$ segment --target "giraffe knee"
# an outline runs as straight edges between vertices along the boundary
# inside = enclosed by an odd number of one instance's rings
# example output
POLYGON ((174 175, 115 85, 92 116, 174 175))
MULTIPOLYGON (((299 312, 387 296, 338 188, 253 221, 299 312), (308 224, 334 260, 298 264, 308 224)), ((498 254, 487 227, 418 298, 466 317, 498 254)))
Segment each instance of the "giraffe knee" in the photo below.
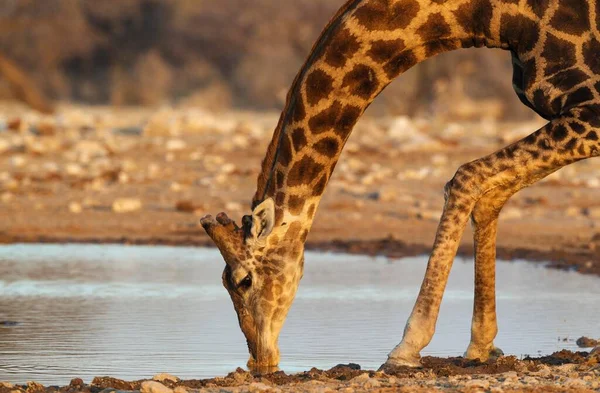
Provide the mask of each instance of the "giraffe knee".
POLYGON ((444 192, 445 200, 447 201, 452 197, 461 195, 473 200, 478 200, 481 196, 480 185, 478 184, 479 180, 477 175, 475 162, 470 162, 460 166, 455 173, 451 180, 447 182, 444 188, 444 192))

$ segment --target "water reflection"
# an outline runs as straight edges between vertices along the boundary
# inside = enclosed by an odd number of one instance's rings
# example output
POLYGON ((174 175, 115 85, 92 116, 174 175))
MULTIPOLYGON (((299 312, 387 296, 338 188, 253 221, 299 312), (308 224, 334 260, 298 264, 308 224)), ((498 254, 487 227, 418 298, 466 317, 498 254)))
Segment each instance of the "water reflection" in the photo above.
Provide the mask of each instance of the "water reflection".
MULTIPOLYGON (((223 375, 246 362, 248 354, 230 301, 220 282, 223 261, 217 251, 212 249, 86 245, 12 245, 0 247, 0 321, 19 323, 0 323, 0 379, 20 383, 33 379, 48 384, 67 384, 72 377, 81 377, 88 382, 96 375, 108 375, 128 379, 146 378, 158 372, 169 372, 184 378, 199 378, 223 375)), ((384 361, 388 352, 399 340, 421 283, 426 262, 424 258, 409 258, 392 263, 384 258, 307 253, 305 276, 281 336, 282 369, 291 372, 317 367, 326 368, 339 363, 354 362, 375 369, 384 361)), ((500 331, 497 343, 506 353, 517 355, 547 353, 564 348, 575 349, 574 339, 582 335, 599 336, 600 316, 597 312, 600 289, 598 278, 547 269, 528 263, 499 263, 498 268, 498 306, 500 331)), ((472 264, 459 259, 455 264, 442 307, 437 335, 424 353, 444 356, 461 354, 468 344, 472 303, 473 279, 472 264)))

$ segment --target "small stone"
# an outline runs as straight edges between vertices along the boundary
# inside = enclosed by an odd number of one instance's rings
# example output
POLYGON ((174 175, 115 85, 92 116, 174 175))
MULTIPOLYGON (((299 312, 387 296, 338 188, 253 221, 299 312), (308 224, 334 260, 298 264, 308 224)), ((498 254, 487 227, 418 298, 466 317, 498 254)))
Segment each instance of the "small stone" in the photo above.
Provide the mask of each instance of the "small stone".
POLYGON ((172 139, 166 142, 166 149, 169 151, 177 151, 184 150, 187 146, 186 142, 180 139, 172 139))
POLYGON ((78 177, 82 175, 83 173, 83 169, 79 164, 73 163, 69 163, 65 165, 65 172, 70 176, 78 177))
POLYGON ((172 182, 170 186, 170 190, 174 192, 178 192, 182 191, 182 187, 180 183, 174 182, 172 182))
POLYGON ((166 373, 161 373, 159 374, 154 375, 152 379, 155 381, 161 382, 168 381, 177 382, 181 379, 173 375, 166 373))
POLYGON ((576 344, 581 348, 591 348, 600 345, 600 341, 586 337, 579 337, 581 338, 577 339, 576 344))
POLYGON ((242 206, 240 203, 234 202, 228 202, 225 206, 226 210, 231 211, 240 211, 242 210, 242 206))
POLYGON ((77 387, 84 386, 84 381, 80 378, 75 378, 71 380, 69 386, 72 387, 77 387))
POLYGON ((78 214, 82 212, 83 210, 83 208, 81 204, 77 202, 70 202, 68 206, 70 212, 74 214, 78 214))
POLYGON ((599 219, 600 217, 600 207, 589 207, 591 208, 586 208, 583 210, 583 214, 588 217, 594 219, 599 219))
POLYGON ((126 213, 138 211, 142 208, 142 203, 140 199, 130 198, 119 198, 114 201, 112 205, 112 210, 117 213, 126 213))
POLYGON ((248 391, 253 392, 261 392, 268 391, 273 389, 272 387, 261 382, 252 382, 248 387, 248 391))
POLYGON ((45 389, 43 385, 39 383, 32 381, 28 381, 27 384, 27 392, 30 393, 45 392, 45 389))
POLYGON ((8 141, 4 139, 0 139, 0 154, 10 150, 12 147, 12 146, 9 141, 8 141))
POLYGON ((43 136, 52 136, 56 134, 56 128, 53 124, 46 122, 41 122, 36 126, 32 128, 32 131, 38 135, 43 136))
POLYGON ((475 389, 484 391, 488 389, 490 385, 489 381, 485 380, 478 379, 474 379, 467 382, 466 382, 465 386, 469 388, 475 388, 475 389))
POLYGON ((146 381, 141 383, 140 393, 173 393, 173 390, 167 387, 161 383, 154 381, 146 381))
POLYGON ((7 123, 7 128, 12 131, 20 131, 23 124, 23 123, 20 118, 16 118, 11 120, 7 123))
POLYGON ((11 383, 6 381, 0 381, 0 387, 9 388, 7 389, 11 389, 15 386, 11 383))
POLYGON ((8 192, 3 192, 5 193, 0 194, 0 201, 4 202, 2 203, 7 203, 11 202, 14 198, 14 196, 12 193, 8 192))
POLYGON ((11 157, 10 162, 11 166, 15 168, 21 168, 25 165, 27 161, 25 157, 21 155, 18 155, 11 157))
POLYGON ((183 200, 177 202, 175 207, 177 211, 182 212, 189 213, 193 213, 200 208, 196 205, 191 201, 187 200, 183 200))

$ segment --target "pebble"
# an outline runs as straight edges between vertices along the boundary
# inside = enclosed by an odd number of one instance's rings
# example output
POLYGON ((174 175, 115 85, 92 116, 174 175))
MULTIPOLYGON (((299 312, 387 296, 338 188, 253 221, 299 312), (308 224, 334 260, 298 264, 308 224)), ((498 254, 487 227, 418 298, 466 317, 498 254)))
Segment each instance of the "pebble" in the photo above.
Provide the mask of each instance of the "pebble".
POLYGON ((26 158, 22 155, 16 155, 12 157, 11 156, 10 162, 11 166, 15 168, 20 168, 24 167, 27 162, 26 158))
POLYGON ((179 151, 184 150, 187 146, 186 142, 180 139, 172 139, 166 142, 166 149, 169 151, 179 151))
POLYGON ((142 203, 140 199, 132 198, 119 198, 114 201, 112 205, 112 210, 117 213, 126 213, 138 211, 142 208, 142 203))
POLYGON ((160 373, 155 375, 154 375, 152 379, 155 381, 161 382, 168 381, 177 382, 181 379, 173 375, 166 373, 160 373))
POLYGON ((152 381, 146 381, 141 383, 140 393, 173 393, 173 390, 167 387, 161 383, 160 382, 152 381))
POLYGON ((83 210, 83 208, 81 204, 77 202, 70 202, 68 206, 70 212, 74 214, 78 214, 82 212, 83 210))

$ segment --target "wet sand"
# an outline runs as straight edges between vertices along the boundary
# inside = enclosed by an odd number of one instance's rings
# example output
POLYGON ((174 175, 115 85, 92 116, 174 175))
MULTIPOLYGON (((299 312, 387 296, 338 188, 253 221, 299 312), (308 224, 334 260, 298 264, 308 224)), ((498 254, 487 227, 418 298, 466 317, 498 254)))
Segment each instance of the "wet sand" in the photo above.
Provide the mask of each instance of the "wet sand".
MULTIPOLYGON (((277 113, 214 113, 182 109, 96 108, 62 105, 54 117, 42 116, 12 104, 1 104, 0 109, 0 215, 0 243, 29 242, 71 242, 190 245, 212 245, 197 221, 204 214, 225 210, 237 221, 248 212, 261 160, 277 120, 277 113)), ((429 253, 443 203, 443 186, 462 163, 484 156, 538 129, 544 122, 498 123, 491 120, 439 123, 434 120, 389 117, 362 119, 350 139, 322 201, 307 247, 313 249, 387 255, 395 257, 429 253)), ((497 254, 504 259, 519 258, 551 262, 552 266, 600 276, 600 245, 599 160, 587 160, 557 172, 539 184, 516 194, 501 213, 497 254)), ((581 355, 566 356, 576 366, 549 366, 554 360, 518 361, 503 359, 500 364, 514 362, 513 369, 503 369, 496 363, 489 367, 517 374, 485 375, 489 384, 481 389, 465 377, 441 375, 452 371, 457 359, 431 359, 437 366, 399 375, 396 380, 372 372, 353 383, 329 378, 324 386, 301 378, 317 381, 334 373, 313 372, 290 378, 281 390, 376 390, 403 385, 408 392, 436 388, 463 391, 499 389, 505 391, 534 391, 543 385, 544 392, 578 388, 598 389, 599 372, 597 359, 581 355), (531 363, 541 370, 529 370, 531 363)), ((227 379, 200 384, 231 384, 232 378, 242 390, 261 390, 272 385, 268 377, 253 379, 240 372, 227 379)), ((110 386, 120 389, 140 386, 104 384, 100 381, 92 385, 64 387, 63 391, 98 391, 110 386)), ((460 254, 472 255, 470 228, 462 239, 460 254)), ((32 384, 29 393, 41 389, 32 384)))

